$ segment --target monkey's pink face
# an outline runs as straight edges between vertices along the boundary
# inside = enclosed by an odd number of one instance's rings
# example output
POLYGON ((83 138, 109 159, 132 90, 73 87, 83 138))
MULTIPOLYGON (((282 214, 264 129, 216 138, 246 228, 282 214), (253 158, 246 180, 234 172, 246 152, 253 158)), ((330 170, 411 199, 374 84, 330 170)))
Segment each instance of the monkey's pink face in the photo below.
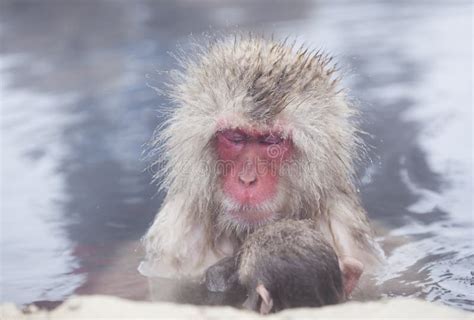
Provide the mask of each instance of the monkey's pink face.
POLYGON ((272 217, 278 209, 277 200, 279 188, 281 167, 292 155, 292 145, 290 139, 282 137, 281 132, 275 131, 260 131, 249 129, 225 129, 217 133, 217 152, 219 163, 221 184, 227 205, 228 213, 232 215, 234 219, 247 225, 256 225, 272 217))

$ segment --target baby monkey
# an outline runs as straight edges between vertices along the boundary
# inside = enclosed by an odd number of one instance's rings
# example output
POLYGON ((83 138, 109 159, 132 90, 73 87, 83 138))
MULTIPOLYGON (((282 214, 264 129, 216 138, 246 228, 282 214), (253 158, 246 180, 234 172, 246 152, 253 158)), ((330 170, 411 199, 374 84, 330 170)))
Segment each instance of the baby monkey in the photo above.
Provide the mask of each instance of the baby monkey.
POLYGON ((206 286, 209 291, 218 292, 229 292, 243 287, 247 293, 248 298, 244 303, 244 307, 265 314, 289 308, 302 307, 316 307, 333 304, 345 301, 356 285, 363 269, 362 263, 352 258, 338 258, 333 248, 329 245, 313 220, 281 220, 258 229, 247 238, 236 256, 225 258, 206 270, 206 286))

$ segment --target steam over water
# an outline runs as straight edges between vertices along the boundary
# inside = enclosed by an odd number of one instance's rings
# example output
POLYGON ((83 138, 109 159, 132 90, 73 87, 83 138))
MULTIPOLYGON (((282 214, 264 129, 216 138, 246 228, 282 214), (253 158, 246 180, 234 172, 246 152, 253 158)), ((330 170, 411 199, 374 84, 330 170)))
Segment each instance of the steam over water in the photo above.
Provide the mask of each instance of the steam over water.
POLYGON ((61 301, 74 293, 88 294, 101 293, 136 299, 148 299, 147 281, 135 271, 142 256, 139 241, 160 205, 162 197, 150 183, 152 175, 141 155, 144 145, 161 119, 160 106, 166 101, 152 89, 160 86, 167 74, 156 70, 168 70, 176 64, 167 52, 188 47, 191 32, 199 39, 203 31, 224 32, 235 28, 273 33, 278 37, 293 36, 311 46, 329 51, 339 63, 350 95, 363 112, 362 125, 369 157, 360 167, 360 193, 387 256, 387 266, 378 273, 376 290, 363 295, 367 299, 394 296, 418 297, 474 311, 473 159, 472 4, 468 1, 438 2, 434 1, 365 3, 361 2, 279 2, 181 1, 161 3, 149 1, 46 1, 1 1, 0 6, 0 79, 1 167, 0 300, 21 303, 61 301))

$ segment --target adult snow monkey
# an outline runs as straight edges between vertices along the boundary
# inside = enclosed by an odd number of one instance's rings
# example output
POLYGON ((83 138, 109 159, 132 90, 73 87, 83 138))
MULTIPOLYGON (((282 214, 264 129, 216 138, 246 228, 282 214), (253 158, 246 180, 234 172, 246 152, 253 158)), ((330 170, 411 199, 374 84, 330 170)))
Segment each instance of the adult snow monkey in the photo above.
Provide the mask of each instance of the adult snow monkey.
POLYGON ((312 53, 305 46, 298 49, 288 43, 257 36, 237 36, 217 40, 181 60, 182 68, 171 73, 172 80, 168 87, 168 95, 172 103, 168 118, 154 137, 153 143, 161 168, 155 177, 167 193, 159 213, 143 239, 147 257, 139 268, 144 275, 174 278, 201 276, 207 268, 222 258, 234 254, 249 233, 261 226, 283 218, 314 220, 339 257, 357 260, 365 270, 376 264, 381 255, 380 248, 374 241, 366 213, 361 205, 353 180, 355 159, 362 144, 352 118, 358 113, 347 101, 344 90, 339 89, 339 79, 334 77, 335 69, 328 56, 319 52, 312 53))

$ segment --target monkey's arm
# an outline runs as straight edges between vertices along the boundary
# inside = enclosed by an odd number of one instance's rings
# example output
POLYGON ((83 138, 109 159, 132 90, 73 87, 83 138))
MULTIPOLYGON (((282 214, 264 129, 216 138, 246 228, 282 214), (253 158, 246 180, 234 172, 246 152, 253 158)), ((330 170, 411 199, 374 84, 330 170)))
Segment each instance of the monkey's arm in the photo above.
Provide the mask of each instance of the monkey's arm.
POLYGON ((201 222, 193 221, 191 212, 185 209, 183 204, 185 203, 182 196, 178 195, 170 199, 166 198, 164 204, 157 215, 152 225, 142 240, 146 251, 146 258, 140 267, 140 272, 147 276, 155 276, 167 278, 187 277, 192 278, 200 276, 204 273, 205 269, 225 256, 229 256, 233 254, 229 241, 225 239, 220 239, 219 244, 219 252, 223 253, 219 255, 213 250, 209 246, 204 227, 201 222))
POLYGON ((329 207, 329 223, 336 251, 339 257, 351 257, 356 259, 363 263, 364 267, 364 271, 371 271, 384 260, 384 254, 380 247, 373 238, 373 232, 370 225, 365 211, 356 200, 345 194, 343 194, 334 200, 329 207))
POLYGON ((166 198, 152 225, 142 240, 146 251, 146 260, 142 265, 140 271, 148 276, 155 276, 167 278, 174 278, 182 276, 187 276, 192 277, 201 273, 203 268, 199 268, 200 261, 205 250, 204 233, 200 224, 191 224, 189 220, 189 214, 184 210, 183 205, 184 202, 181 196, 176 196, 170 199, 166 198))

